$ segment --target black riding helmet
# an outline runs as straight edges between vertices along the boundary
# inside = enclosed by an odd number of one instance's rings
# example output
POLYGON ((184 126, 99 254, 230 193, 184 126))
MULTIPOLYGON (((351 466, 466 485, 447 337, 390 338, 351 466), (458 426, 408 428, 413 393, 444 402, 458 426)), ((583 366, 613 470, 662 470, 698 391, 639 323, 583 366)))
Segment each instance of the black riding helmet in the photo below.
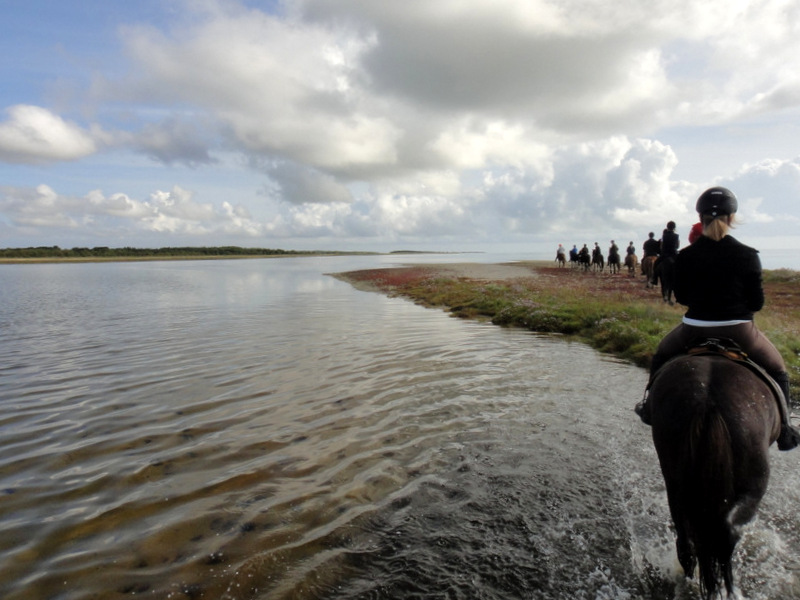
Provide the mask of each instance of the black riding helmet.
POLYGON ((712 187, 701 194, 696 203, 696 210, 699 215, 709 215, 713 217, 724 215, 730 215, 736 213, 738 206, 738 202, 736 197, 733 192, 723 187, 712 187))

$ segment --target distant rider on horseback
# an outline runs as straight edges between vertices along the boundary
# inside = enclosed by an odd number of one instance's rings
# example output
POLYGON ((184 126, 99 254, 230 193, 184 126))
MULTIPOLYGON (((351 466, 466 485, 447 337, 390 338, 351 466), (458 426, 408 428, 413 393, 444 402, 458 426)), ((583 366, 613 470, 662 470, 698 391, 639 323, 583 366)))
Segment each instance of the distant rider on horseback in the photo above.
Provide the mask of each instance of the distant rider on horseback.
POLYGON ((660 252, 660 245, 659 241, 654 239, 654 233, 650 232, 648 235, 648 240, 645 241, 643 245, 643 259, 648 257, 653 256, 657 257, 660 252))
MULTIPOLYGON (((713 187, 701 194, 695 206, 703 224, 703 236, 677 254, 675 266, 675 296, 678 302, 688 307, 681 323, 663 338, 652 359, 650 382, 659 368, 671 358, 687 351, 692 341, 701 338, 729 339, 733 341, 756 363, 765 369, 775 381, 782 392, 785 403, 778 446, 782 450, 790 450, 800 444, 800 433, 789 421, 790 406, 789 379, 784 361, 780 353, 754 324, 754 313, 760 310, 764 303, 761 263, 757 251, 739 242, 728 233, 733 224, 738 202, 734 194, 726 188, 713 187)), ((644 400, 635 407, 644 423, 649 424, 650 410, 647 399, 648 384, 644 400)))
POLYGON ((591 259, 590 252, 586 244, 579 250, 578 256, 579 266, 583 268, 584 271, 588 271, 591 263, 591 259))
POLYGON ((675 232, 676 226, 675 221, 669 221, 665 229, 663 230, 660 244, 659 255, 655 263, 653 271, 653 277, 651 281, 652 285, 658 284, 659 268, 664 260, 670 259, 674 259, 678 254, 680 242, 679 241, 679 235, 675 232))

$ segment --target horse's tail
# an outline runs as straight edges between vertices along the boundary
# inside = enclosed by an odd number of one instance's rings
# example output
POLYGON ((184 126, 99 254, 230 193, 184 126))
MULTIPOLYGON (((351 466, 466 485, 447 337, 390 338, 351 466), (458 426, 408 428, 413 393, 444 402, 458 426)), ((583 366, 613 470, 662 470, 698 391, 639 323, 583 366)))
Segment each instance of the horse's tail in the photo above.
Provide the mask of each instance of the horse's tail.
POLYGON ((689 470, 691 481, 685 482, 694 490, 689 492, 695 499, 686 504, 691 537, 698 563, 701 585, 707 599, 712 597, 724 581, 728 594, 732 593, 732 554, 739 536, 729 519, 735 496, 734 483, 734 460, 731 436, 726 423, 718 409, 712 406, 705 412, 697 414, 692 425, 690 443, 691 463, 695 468, 689 470))

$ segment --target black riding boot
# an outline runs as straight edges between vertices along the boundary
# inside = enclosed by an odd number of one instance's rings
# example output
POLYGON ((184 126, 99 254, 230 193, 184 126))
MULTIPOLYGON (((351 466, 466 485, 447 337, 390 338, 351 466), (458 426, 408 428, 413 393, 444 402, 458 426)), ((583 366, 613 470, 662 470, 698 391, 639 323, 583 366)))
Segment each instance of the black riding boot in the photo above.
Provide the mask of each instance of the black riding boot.
POLYGON ((777 442, 779 450, 786 451, 796 448, 800 443, 800 430, 793 426, 790 419, 791 411, 789 384, 789 378, 787 372, 783 372, 772 376, 773 377, 783 393, 784 401, 781 406, 781 430, 777 442))
POLYGON ((655 374, 663 363, 659 356, 655 355, 652 360, 650 376, 643 395, 642 400, 637 403, 634 408, 635 413, 639 416, 642 422, 648 426, 652 426, 651 411, 651 407, 649 401, 649 391, 654 379, 655 374))
POLYGON ((651 407, 649 403, 649 391, 652 384, 658 371, 667 361, 669 357, 665 357, 656 351, 651 360, 649 379, 644 392, 642 399, 635 405, 634 410, 644 424, 651 426, 651 407))
POLYGON ((642 422, 647 425, 652 425, 651 420, 651 408, 648 402, 649 387, 649 383, 645 390, 644 395, 641 401, 636 404, 634 408, 635 413, 639 416, 642 422))

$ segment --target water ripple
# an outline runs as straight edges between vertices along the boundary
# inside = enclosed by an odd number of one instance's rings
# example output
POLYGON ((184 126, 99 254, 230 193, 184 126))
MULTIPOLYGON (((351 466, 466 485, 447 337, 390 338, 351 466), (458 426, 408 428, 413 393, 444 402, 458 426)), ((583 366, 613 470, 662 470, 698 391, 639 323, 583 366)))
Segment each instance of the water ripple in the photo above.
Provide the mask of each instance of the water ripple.
MULTIPOLYGON (((561 340, 458 321, 403 301, 352 290, 334 279, 267 261, 226 264, 99 265, 63 270, 5 271, 0 317, 0 595, 5 599, 57 598, 61 600, 120 599, 143 595, 153 599, 402 598, 595 598, 682 597, 674 577, 674 554, 666 504, 648 432, 630 417, 631 391, 642 389, 644 372, 561 340)), ((758 577, 777 581, 768 593, 790 598, 794 579, 760 571, 749 561, 755 576, 741 579, 753 599, 758 577)), ((750 556, 764 555, 763 546, 792 564, 779 539, 759 535, 743 546, 750 556)), ((790 540, 800 540, 799 528, 780 525, 790 540)), ((796 477, 786 468, 778 485, 791 486, 796 477)))

